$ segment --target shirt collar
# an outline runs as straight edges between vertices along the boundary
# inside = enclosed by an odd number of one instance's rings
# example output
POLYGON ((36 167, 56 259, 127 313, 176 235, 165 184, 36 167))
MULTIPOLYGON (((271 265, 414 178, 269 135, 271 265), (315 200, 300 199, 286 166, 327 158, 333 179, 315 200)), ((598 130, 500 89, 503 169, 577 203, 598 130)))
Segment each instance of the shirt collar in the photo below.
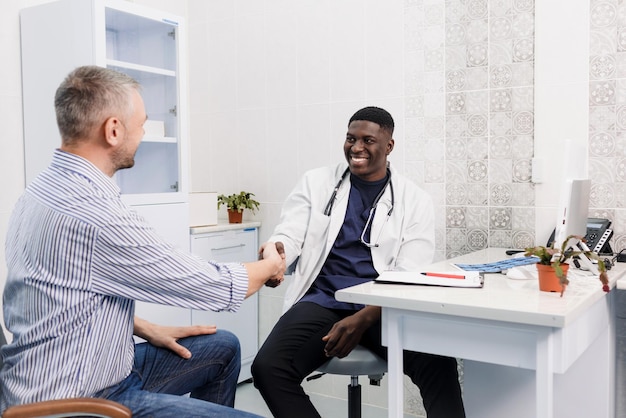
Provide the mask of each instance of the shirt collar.
POLYGON ((83 177, 88 181, 108 194, 108 193, 119 196, 121 192, 119 187, 115 181, 104 173, 88 160, 75 154, 64 151, 60 149, 56 149, 52 158, 51 166, 58 168, 65 171, 69 171, 83 177))

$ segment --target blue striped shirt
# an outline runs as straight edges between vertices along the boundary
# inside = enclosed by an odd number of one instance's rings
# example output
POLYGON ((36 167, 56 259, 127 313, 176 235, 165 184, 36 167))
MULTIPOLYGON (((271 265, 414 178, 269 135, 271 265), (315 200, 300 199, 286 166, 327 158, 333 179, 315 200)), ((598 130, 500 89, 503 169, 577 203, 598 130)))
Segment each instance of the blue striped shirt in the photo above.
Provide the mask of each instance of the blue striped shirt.
POLYGON ((1 390, 0 411, 11 405, 56 398, 89 396, 124 379, 130 373, 134 358, 133 323, 135 300, 205 310, 236 311, 244 299, 248 284, 246 268, 239 263, 220 263, 208 262, 169 245, 133 210, 122 202, 119 188, 112 179, 81 157, 57 149, 50 166, 31 183, 17 203, 9 223, 5 248, 8 273, 3 298, 4 319, 7 328, 13 335, 13 341, 2 349, 4 366, 0 374, 1 390))

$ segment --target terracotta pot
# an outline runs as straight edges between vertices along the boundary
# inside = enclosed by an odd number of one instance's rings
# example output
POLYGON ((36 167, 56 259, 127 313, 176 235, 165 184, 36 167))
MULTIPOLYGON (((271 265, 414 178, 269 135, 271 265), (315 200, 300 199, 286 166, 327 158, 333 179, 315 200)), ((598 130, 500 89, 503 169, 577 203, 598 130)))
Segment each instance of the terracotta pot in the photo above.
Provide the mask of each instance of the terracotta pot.
MULTIPOLYGON (((548 265, 536 264, 537 269, 538 271, 539 287, 541 291, 553 292, 557 292, 561 293, 564 289, 559 280, 553 267, 548 265)), ((561 267, 565 276, 567 276, 567 273, 569 266, 568 264, 561 264, 561 267)))
POLYGON ((228 210, 228 215, 229 223, 242 223, 243 211, 239 212, 235 210, 228 210))

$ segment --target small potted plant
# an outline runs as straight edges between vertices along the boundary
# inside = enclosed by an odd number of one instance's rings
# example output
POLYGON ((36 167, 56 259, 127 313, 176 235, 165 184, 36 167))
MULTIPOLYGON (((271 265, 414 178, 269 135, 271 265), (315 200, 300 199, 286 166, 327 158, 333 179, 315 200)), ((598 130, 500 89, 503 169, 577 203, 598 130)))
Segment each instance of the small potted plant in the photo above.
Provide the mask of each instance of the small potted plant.
POLYGON ((538 246, 525 248, 525 256, 535 256, 539 258, 537 265, 539 276, 540 286, 540 290, 551 291, 560 291, 561 298, 569 281, 567 278, 567 273, 569 266, 566 262, 571 259, 578 256, 583 255, 590 259, 596 260, 598 265, 599 277, 605 292, 609 292, 608 277, 604 261, 595 252, 572 248, 567 244, 572 240, 586 241, 581 236, 571 235, 566 238, 559 248, 552 247, 538 246), (545 282, 541 279, 551 280, 543 276, 552 274, 552 282, 545 282))
POLYGON ((228 195, 220 194, 217 199, 218 203, 218 210, 222 205, 226 205, 229 218, 229 223, 242 223, 243 209, 248 209, 255 213, 258 208, 260 203, 252 198, 255 194, 248 192, 242 191, 238 194, 234 194, 228 195))

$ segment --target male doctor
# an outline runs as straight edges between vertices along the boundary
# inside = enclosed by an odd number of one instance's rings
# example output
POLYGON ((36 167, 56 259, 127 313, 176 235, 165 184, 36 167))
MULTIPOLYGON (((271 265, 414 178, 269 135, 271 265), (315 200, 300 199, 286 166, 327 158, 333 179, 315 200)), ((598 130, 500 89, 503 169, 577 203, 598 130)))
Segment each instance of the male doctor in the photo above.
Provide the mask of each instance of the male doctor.
MULTIPOLYGON (((431 199, 423 190, 393 169, 386 159, 394 147, 392 116, 382 108, 367 107, 358 111, 350 118, 344 148, 347 164, 315 169, 306 173, 284 203, 280 223, 268 241, 284 244, 287 266, 297 261, 295 276, 286 293, 284 313, 262 346, 252 366, 254 382, 275 417, 292 417, 296 410, 300 418, 320 416, 301 386, 302 380, 331 357, 345 357, 359 343, 387 359, 387 349, 381 345, 380 307, 359 305, 337 301, 334 296, 336 290, 373 280, 384 270, 415 270, 432 262, 434 251, 434 212, 431 199)), ((428 418, 453 418, 465 416, 458 377, 456 359, 447 357, 404 351, 404 371, 420 389, 428 418)))

